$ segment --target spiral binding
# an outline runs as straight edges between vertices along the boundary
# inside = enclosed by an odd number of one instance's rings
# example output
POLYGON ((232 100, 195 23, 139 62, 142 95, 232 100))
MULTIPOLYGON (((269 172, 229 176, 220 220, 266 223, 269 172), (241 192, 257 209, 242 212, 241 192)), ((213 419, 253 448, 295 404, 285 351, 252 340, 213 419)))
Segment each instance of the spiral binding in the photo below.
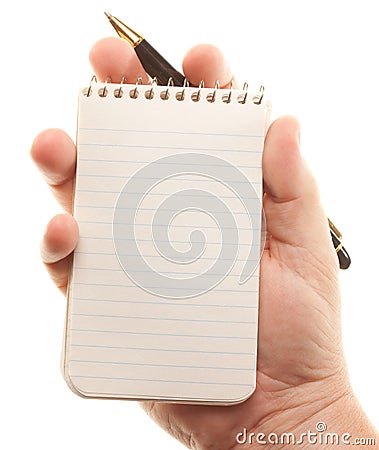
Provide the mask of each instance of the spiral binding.
MULTIPOLYGON (((231 103, 233 99, 233 92, 237 92, 233 86, 233 81, 228 89, 220 89, 220 84, 218 80, 216 81, 213 89, 204 89, 204 81, 202 80, 197 88, 190 87, 187 79, 185 79, 182 87, 175 86, 171 77, 164 88, 159 91, 160 98, 165 101, 174 95, 177 101, 184 101, 188 94, 193 102, 199 102, 204 94, 206 102, 213 103, 216 101, 217 92, 222 91, 221 99, 223 103, 231 103)), ((119 83, 112 84, 111 77, 107 77, 104 83, 101 84, 97 91, 97 95, 102 98, 107 97, 112 89, 114 97, 120 99, 127 93, 131 99, 137 99, 142 92, 147 100, 152 100, 158 92, 158 85, 157 80, 154 76, 149 85, 143 85, 141 76, 136 79, 134 86, 127 84, 126 77, 122 77, 119 83)), ((243 87, 236 97, 236 101, 241 104, 247 103, 249 97, 248 84, 244 83, 243 87)), ((83 89, 82 94, 86 97, 90 97, 94 92, 95 84, 99 84, 96 76, 93 74, 89 86, 83 89)), ((260 86, 259 91, 250 98, 255 105, 261 105, 264 95, 264 86, 260 86)))

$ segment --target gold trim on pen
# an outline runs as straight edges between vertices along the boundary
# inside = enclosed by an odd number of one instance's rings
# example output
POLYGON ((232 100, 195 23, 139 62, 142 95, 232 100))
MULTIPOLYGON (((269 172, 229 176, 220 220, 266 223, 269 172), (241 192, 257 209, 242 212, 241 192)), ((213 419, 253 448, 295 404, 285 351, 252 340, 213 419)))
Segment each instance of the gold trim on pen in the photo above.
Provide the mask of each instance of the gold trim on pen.
POLYGON ((342 242, 335 248, 336 253, 338 253, 342 248, 343 247, 342 242))
POLYGON ((104 12, 109 21, 116 31, 119 36, 123 39, 128 41, 134 48, 144 40, 144 38, 117 18, 106 12, 104 12))
POLYGON ((328 217, 329 226, 331 230, 332 229, 337 236, 340 241, 342 238, 342 234, 333 223, 328 217))

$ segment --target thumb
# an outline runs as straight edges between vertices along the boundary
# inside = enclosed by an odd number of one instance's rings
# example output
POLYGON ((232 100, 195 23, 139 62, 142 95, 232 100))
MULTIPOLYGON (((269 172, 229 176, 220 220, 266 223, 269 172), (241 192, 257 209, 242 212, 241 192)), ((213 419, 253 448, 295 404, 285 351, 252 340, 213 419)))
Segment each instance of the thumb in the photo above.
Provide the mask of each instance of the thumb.
POLYGON ((310 255, 325 264, 337 265, 337 258, 331 240, 327 218, 321 205, 318 188, 314 178, 300 153, 300 146, 299 142, 300 126, 297 120, 291 117, 283 117, 273 122, 268 131, 265 142, 265 147, 263 155, 263 174, 265 190, 264 203, 268 234, 270 238, 270 246, 273 240, 280 245, 288 245, 307 250, 310 255))

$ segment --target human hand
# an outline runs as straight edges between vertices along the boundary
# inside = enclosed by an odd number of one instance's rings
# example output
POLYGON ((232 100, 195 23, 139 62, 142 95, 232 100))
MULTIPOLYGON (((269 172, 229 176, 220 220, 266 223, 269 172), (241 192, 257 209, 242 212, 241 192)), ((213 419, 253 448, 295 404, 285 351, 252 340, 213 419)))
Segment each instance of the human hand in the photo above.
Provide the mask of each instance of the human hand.
MULTIPOLYGON (((226 407, 202 406, 145 402, 141 405, 159 424, 187 446, 198 449, 229 449, 236 445, 235 436, 244 427, 253 432, 300 432, 313 427, 318 418, 337 428, 337 412, 348 409, 352 423, 360 413, 349 384, 341 343, 337 257, 331 242, 327 220, 321 205, 316 184, 299 151, 299 126, 295 118, 285 117, 274 122, 267 133, 263 158, 264 202, 268 236, 261 262, 261 271, 257 387, 255 393, 242 404, 226 407)), ((47 130, 39 135, 33 143, 31 154, 58 200, 68 214, 61 214, 52 219, 48 225, 41 246, 42 258, 53 280, 62 292, 66 292, 71 256, 78 239, 78 229, 71 210, 76 157, 75 145, 62 130, 47 130)), ((119 39, 107 39, 97 43, 91 51, 90 58, 97 76, 103 80, 109 75, 117 83, 126 70, 129 80, 135 80, 140 75, 146 83, 148 78, 130 46, 119 39)), ((233 75, 219 51, 210 46, 198 46, 187 54, 183 64, 186 77, 195 85, 203 79, 206 86, 213 86, 217 78, 222 86, 229 86, 233 75)))

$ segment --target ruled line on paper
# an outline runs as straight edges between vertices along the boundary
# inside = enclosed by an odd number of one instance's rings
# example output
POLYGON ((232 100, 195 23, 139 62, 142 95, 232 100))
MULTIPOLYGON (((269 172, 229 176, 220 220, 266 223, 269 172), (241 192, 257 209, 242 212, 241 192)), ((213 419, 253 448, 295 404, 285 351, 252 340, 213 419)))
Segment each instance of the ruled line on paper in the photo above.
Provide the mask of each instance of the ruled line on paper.
MULTIPOLYGON (((110 163, 135 164, 147 164, 151 161, 141 160, 137 162, 139 163, 137 163, 133 160, 125 159, 102 159, 88 158, 80 157, 80 161, 85 162, 90 162, 99 163, 97 162, 106 163, 110 163)), ((240 170, 241 169, 261 169, 261 165, 239 165, 240 170)), ((168 165, 172 164, 174 163, 164 162, 159 162, 158 160, 157 164, 168 165)), ((190 165, 191 167, 196 166, 196 164, 191 163, 190 165)), ((197 166, 202 167, 204 167, 204 165, 200 164, 197 165, 197 166)), ((226 167, 226 165, 221 165, 221 164, 218 166, 222 167, 226 167)), ((185 164, 183 164, 183 167, 185 167, 185 164)))
MULTIPOLYGON (((85 220, 81 220, 80 223, 89 224, 111 225, 113 224, 130 225, 134 225, 134 223, 122 222, 115 222, 101 221, 85 220)), ((170 224, 170 228, 184 228, 188 229, 188 225, 170 224)), ((257 231, 260 229, 253 227, 251 228, 239 228, 239 231, 257 231)), ((217 230, 219 228, 216 226, 203 226, 200 228, 205 229, 213 229, 217 230)), ((138 223, 138 226, 147 226, 151 227, 151 224, 147 223, 138 223)), ((163 224, 157 224, 154 226, 161 227, 166 227, 167 229, 167 225, 163 224)), ((233 229, 235 228, 229 227, 225 227, 225 229, 233 229)))
POLYGON ((121 365, 131 366, 154 367, 168 367, 179 368, 202 369, 211 369, 223 371, 223 370, 250 371, 252 367, 239 368, 241 367, 234 367, 212 366, 202 366, 190 365, 168 364, 154 364, 143 362, 145 363, 140 363, 120 361, 91 360, 83 360, 71 359, 71 362, 76 363, 81 363, 98 364, 121 365))
MULTIPOLYGON (((84 193, 111 194, 115 194, 117 195, 121 192, 117 191, 109 191, 90 189, 82 189, 80 188, 75 191, 78 193, 84 193)), ((164 192, 158 193, 154 192, 150 192, 148 196, 159 196, 166 197, 171 194, 169 193, 171 192, 164 192)), ((221 197, 225 200, 226 199, 235 199, 235 196, 229 196, 224 195, 221 197)), ((185 196, 189 194, 184 193, 181 195, 185 196)), ((196 197, 196 195, 191 195, 191 197, 196 197)))
POLYGON ((238 309, 240 308, 253 309, 257 309, 257 305, 221 304, 195 303, 172 302, 166 301, 162 302, 158 301, 150 301, 142 300, 144 301, 128 300, 103 299, 89 298, 83 298, 75 297, 75 301, 80 302, 80 301, 87 302, 110 302, 130 304, 145 304, 162 305, 169 306, 171 305, 176 307, 180 306, 195 307, 228 308, 234 308, 238 309))
MULTIPOLYGON (((89 255, 111 256, 110 255, 114 256, 114 253, 104 252, 90 252, 77 250, 75 254, 89 255)), ((83 239, 90 240, 98 240, 103 241, 113 240, 113 238, 94 237, 88 236, 82 236, 83 239)), ((246 260, 235 258, 237 259, 232 258, 230 259, 224 258, 224 261, 230 260, 231 261, 239 262, 243 262, 246 260)), ((149 255, 145 254, 144 256, 147 258, 161 258, 161 256, 159 255, 149 255)), ((202 257, 202 260, 209 260, 214 261, 214 260, 213 256, 212 258, 202 257)), ((127 253, 120 253, 120 255, 126 256, 130 255, 127 253)), ((259 277, 259 275, 252 274, 252 278, 257 277, 259 277)), ((129 239, 125 239, 126 241, 129 239)))
POLYGON ((146 133, 162 135, 163 134, 186 135, 192 136, 196 135, 201 136, 210 136, 231 137, 252 138, 261 139, 265 136, 261 135, 238 134, 222 133, 217 133, 190 131, 183 131, 163 130, 129 129, 123 128, 119 129, 105 128, 100 128, 80 127, 79 130, 82 131, 98 131, 102 132, 131 133, 146 133))
POLYGON ((136 335, 161 336, 166 336, 186 338, 198 338, 205 339, 203 338, 212 339, 216 339, 239 340, 251 340, 255 341, 256 337, 233 336, 217 335, 205 335, 169 333, 159 333, 131 331, 121 330, 110 330, 88 329, 84 329, 72 328, 72 331, 87 333, 125 334, 136 335))
POLYGON ((92 317, 96 318, 98 317, 102 318, 117 319, 145 320, 147 321, 152 320, 162 321, 185 322, 210 323, 216 323, 246 325, 256 325, 256 321, 245 321, 217 320, 193 319, 176 318, 162 317, 137 316, 114 315, 96 314, 76 313, 72 313, 72 316, 79 317, 92 317))
POLYGON ((240 355, 254 357, 256 354, 249 352, 241 352, 219 351, 193 350, 181 349, 154 348, 146 347, 130 347, 102 345, 80 344, 72 344, 72 347, 78 347, 91 348, 102 349, 125 350, 138 351, 136 352, 144 351, 163 352, 186 353, 199 353, 204 354, 227 355, 240 355))
MULTIPOLYGON (((131 285, 118 284, 104 283, 91 283, 77 282, 73 282, 72 285, 96 286, 100 286, 130 288, 136 288, 135 284, 131 285)), ((231 289, 221 289, 215 288, 211 291, 214 292, 223 292, 244 293, 257 293, 258 291, 253 289, 249 290, 231 289)), ((173 287, 172 289, 176 290, 176 289, 180 290, 180 288, 173 287)), ((190 288, 183 288, 183 290, 187 290, 190 288)), ((154 288, 154 286, 149 286, 150 288, 154 288)))
MULTIPOLYGON (((165 150, 171 151, 173 150, 178 151, 179 149, 178 147, 159 146, 155 145, 149 146, 144 146, 121 144, 113 144, 91 143, 80 143, 80 147, 88 147, 92 148, 95 147, 126 148, 134 148, 142 150, 142 149, 165 150)), ((232 152, 239 153, 256 153, 260 154, 261 152, 260 150, 248 149, 229 149, 209 148, 189 147, 185 147, 180 149, 182 151, 195 152, 201 152, 212 153, 216 152, 217 154, 226 152, 228 153, 232 152)))
MULTIPOLYGON (((125 273, 123 269, 108 268, 98 267, 84 267, 76 266, 76 270, 93 271, 91 270, 98 271, 121 273, 125 273)), ((198 273, 190 272, 161 271, 159 272, 163 275, 198 275, 198 273)), ((233 278, 238 278, 241 276, 238 274, 234 274, 230 273, 232 274, 228 274, 228 277, 233 278)), ((132 270, 131 273, 143 273, 147 271, 139 270, 132 270)), ((213 274, 209 274, 209 276, 213 276, 218 277, 223 274, 215 273, 213 274)), ((190 277, 186 277, 182 279, 185 279, 190 277)))
MULTIPOLYGON (((104 209, 110 209, 114 210, 114 206, 105 206, 101 204, 95 206, 93 205, 81 204, 77 204, 76 207, 79 208, 83 208, 104 209)), ((235 215, 242 215, 246 217, 250 217, 248 213, 246 212, 240 212, 239 211, 232 213, 235 215)), ((151 211, 155 211, 155 209, 153 208, 148 208, 144 207, 139 209, 140 212, 151 211)), ((160 210, 170 212, 175 212, 174 210, 167 208, 163 208, 160 210)), ((262 212, 258 211, 253 215, 260 216, 262 212)), ((133 208, 123 207, 125 208, 119 208, 125 210, 130 210, 133 208)), ((212 214, 212 211, 209 211, 210 214, 212 214)))
POLYGON ((133 381, 159 383, 189 384, 212 385, 235 386, 243 386, 250 387, 253 385, 250 383, 240 383, 232 382, 234 383, 226 382, 207 382, 183 380, 171 379, 152 379, 138 378, 116 377, 97 376, 83 375, 77 375, 73 374, 69 376, 73 379, 77 378, 98 379, 116 381, 116 380, 123 381, 133 381))
MULTIPOLYGON (((134 176, 114 175, 104 174, 82 173, 80 177, 92 177, 101 178, 120 179, 127 180, 132 178, 134 176)), ((180 181, 191 181, 197 183, 210 183, 209 179, 185 178, 180 178, 180 181)), ((253 184, 260 185, 262 181, 253 181, 249 182, 243 181, 236 181, 236 183, 243 184, 253 184)), ((161 181, 161 179, 158 175, 157 177, 138 177, 141 179, 145 179, 156 180, 161 181)), ((232 181, 230 180, 222 180, 225 182, 232 181)), ((187 175, 193 175, 188 173, 184 173, 187 175)), ((182 175, 179 176, 182 177, 182 175)))

